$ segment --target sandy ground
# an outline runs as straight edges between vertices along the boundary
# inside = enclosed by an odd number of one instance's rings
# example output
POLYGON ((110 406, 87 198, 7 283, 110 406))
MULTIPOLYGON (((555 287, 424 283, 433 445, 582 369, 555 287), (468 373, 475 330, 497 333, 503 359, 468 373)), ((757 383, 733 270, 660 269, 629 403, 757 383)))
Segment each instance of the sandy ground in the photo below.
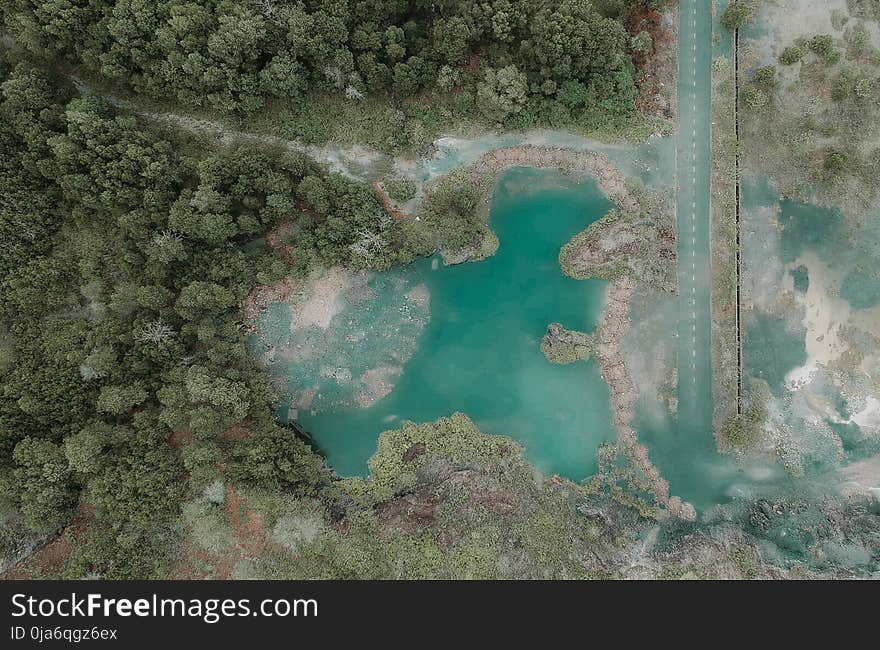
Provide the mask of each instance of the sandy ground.
POLYGON ((293 317, 291 323, 291 332, 314 326, 324 329, 328 328, 332 320, 345 307, 341 296, 345 290, 352 285, 352 273, 337 267, 326 272, 312 275, 301 292, 293 300, 291 304, 293 317))
POLYGON ((850 320, 851 310, 848 302, 838 296, 842 275, 834 271, 821 261, 815 253, 807 251, 790 265, 786 267, 783 277, 783 291, 793 291, 796 303, 803 308, 804 316, 801 322, 806 329, 806 342, 807 361, 801 366, 793 369, 786 375, 785 382, 789 390, 796 390, 809 384, 819 366, 827 367, 841 356, 848 346, 840 335, 842 326, 850 320), (803 265, 808 270, 809 284, 807 291, 803 293, 794 291, 792 277, 788 271, 803 265))
MULTIPOLYGON (((778 54, 782 50, 776 43, 789 44, 794 38, 819 34, 839 34, 832 21, 835 11, 848 16, 847 0, 763 0, 759 23, 776 25, 775 30, 769 32, 761 42, 762 54, 778 54)), ((876 22, 864 21, 865 26, 871 35, 874 43, 880 43, 880 27, 876 22)), ((858 19, 850 17, 844 28, 852 25, 858 19)))

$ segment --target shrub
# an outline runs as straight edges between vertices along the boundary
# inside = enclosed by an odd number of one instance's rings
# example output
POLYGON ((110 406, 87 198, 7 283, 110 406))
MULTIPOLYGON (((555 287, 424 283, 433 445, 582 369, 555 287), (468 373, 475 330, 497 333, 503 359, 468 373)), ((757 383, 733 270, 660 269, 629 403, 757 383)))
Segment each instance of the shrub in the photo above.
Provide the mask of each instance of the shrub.
POLYGON ((651 54, 653 51, 653 41, 651 35, 646 31, 641 31, 632 38, 631 43, 631 47, 633 51, 645 54, 651 54))
POLYGON ((753 9, 750 3, 740 0, 733 0, 727 7, 722 14, 720 20, 722 26, 732 31, 743 27, 751 21, 753 14, 753 9))
POLYGON ((820 59, 829 64, 834 64, 840 59, 840 53, 835 46, 833 37, 827 34, 815 35, 809 43, 809 47, 820 59))
POLYGON ((741 94, 742 101, 749 109, 758 109, 768 104, 769 98, 766 92, 760 88, 754 85, 749 85, 744 88, 741 94))
POLYGON ((780 63, 784 65, 792 65, 800 61, 804 54, 802 48, 796 45, 793 45, 785 48, 779 58, 780 63))
POLYGON ((755 83, 770 87, 775 87, 778 83, 776 76, 776 68, 772 65, 766 65, 755 70, 754 77, 755 83))
POLYGON ((869 98, 873 92, 873 86, 872 82, 865 78, 861 78, 856 81, 854 88, 855 95, 861 99, 869 98))
POLYGON ((833 83, 831 91, 831 98, 835 101, 843 101, 849 97, 852 89, 852 83, 849 77, 845 75, 841 75, 833 83))
POLYGON ((849 158, 847 154, 842 151, 833 150, 828 152, 823 163, 823 168, 832 175, 836 175, 842 172, 846 168, 849 158))
POLYGON ((415 196, 417 188, 416 182, 410 179, 404 178, 391 178, 383 181, 383 185, 390 198, 399 203, 405 203, 415 196))

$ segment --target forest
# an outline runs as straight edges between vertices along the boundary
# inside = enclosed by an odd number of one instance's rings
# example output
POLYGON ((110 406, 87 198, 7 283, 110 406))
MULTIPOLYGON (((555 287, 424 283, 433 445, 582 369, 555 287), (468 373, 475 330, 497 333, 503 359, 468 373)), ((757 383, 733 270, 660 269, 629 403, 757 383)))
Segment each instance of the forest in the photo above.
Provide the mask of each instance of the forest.
MULTIPOLYGON (((392 105, 437 93, 460 95, 464 111, 480 110, 491 123, 543 123, 553 113, 609 120, 636 110, 632 45, 621 21, 634 3, 629 1, 427 0, 183 1, 11 0, 0 7, 6 36, 25 52, 8 49, 0 62, 0 499, 30 533, 51 536, 78 516, 89 520, 64 569, 64 576, 164 577, 180 536, 181 504, 224 480, 294 495, 314 495, 331 482, 331 474, 302 431, 275 421, 275 397, 263 368, 247 354, 241 305, 252 288, 319 265, 387 267, 433 253, 440 243, 390 221, 373 189, 328 172, 302 153, 246 145, 225 146, 156 124, 75 88, 66 65, 127 87, 132 92, 221 113, 249 114, 280 97, 306 105, 315 94, 338 94, 348 102, 373 94, 392 105), (279 222, 294 219, 298 235, 291 259, 284 259, 262 242, 279 222), (356 245, 364 233, 382 233, 382 247, 367 259, 356 245)), ((443 197, 442 210, 474 213, 467 196, 443 197)), ((8 527, 0 535, 3 551, 16 543, 8 527)))
POLYGON ((473 117, 488 123, 515 127, 575 123, 591 128, 614 124, 634 114, 637 91, 632 53, 652 48, 646 31, 631 38, 623 24, 631 8, 666 4, 666 0, 276 0, 209 0, 193 1, 99 0, 13 0, 2 9, 4 29, 20 46, 45 61, 64 62, 81 73, 113 82, 138 95, 216 114, 248 116, 280 103, 295 115, 309 115, 317 97, 351 103, 377 100, 410 114, 440 101, 449 106, 453 117, 473 117))

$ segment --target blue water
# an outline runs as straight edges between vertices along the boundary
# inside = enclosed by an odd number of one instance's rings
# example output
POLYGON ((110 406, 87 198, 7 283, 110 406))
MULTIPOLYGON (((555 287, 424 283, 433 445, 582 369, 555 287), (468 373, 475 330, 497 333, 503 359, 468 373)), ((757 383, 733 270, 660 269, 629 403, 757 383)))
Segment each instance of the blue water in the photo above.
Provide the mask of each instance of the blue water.
MULTIPOLYGON (((434 260, 421 260, 410 267, 376 274, 369 282, 380 292, 395 284, 399 294, 423 283, 430 291, 430 319, 392 392, 371 406, 320 410, 300 409, 296 420, 311 433, 332 467, 341 475, 366 475, 368 458, 375 452, 378 435, 406 420, 424 422, 459 411, 468 414, 484 432, 508 435, 523 443, 527 457, 543 472, 580 480, 596 471, 596 449, 601 442, 613 439, 608 388, 594 359, 563 366, 549 363, 539 348, 548 323, 560 322, 568 329, 592 332, 604 303, 605 280, 575 280, 562 275, 557 261, 561 246, 612 207, 592 179, 577 183, 549 170, 509 169, 500 182, 491 205, 491 225, 501 243, 495 255, 482 261, 439 268, 434 260)), ((287 386, 313 382, 321 391, 341 389, 320 377, 285 377, 287 386)), ((344 345, 345 324, 360 310, 355 304, 338 315, 340 345, 344 345)), ((282 333, 289 328, 289 317, 261 321, 262 328, 282 333)), ((301 373, 301 363, 270 366, 272 372, 301 373)))

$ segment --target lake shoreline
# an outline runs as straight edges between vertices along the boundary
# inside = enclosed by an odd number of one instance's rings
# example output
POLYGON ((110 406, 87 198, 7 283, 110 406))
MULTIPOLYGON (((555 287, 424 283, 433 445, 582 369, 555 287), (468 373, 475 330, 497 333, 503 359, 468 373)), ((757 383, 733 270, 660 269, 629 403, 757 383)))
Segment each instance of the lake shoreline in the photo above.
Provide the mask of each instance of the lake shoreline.
MULTIPOLYGON (((656 253, 652 247, 636 249, 617 245, 598 256, 604 262, 576 277, 599 277, 611 281, 598 321, 596 359, 608 389, 619 452, 629 458, 644 476, 656 501, 673 516, 692 521, 697 516, 692 505, 669 493, 669 485, 650 460, 647 448, 639 443, 637 434, 631 425, 635 415, 636 392, 621 350, 623 340, 630 326, 630 304, 638 284, 642 283, 655 289, 675 293, 675 284, 645 281, 647 276, 639 277, 637 259, 656 253), (607 274, 611 266, 623 273, 607 274)), ((595 179, 598 187, 617 208, 589 226, 591 237, 570 240, 581 251, 603 245, 603 233, 617 233, 622 224, 632 230, 639 216, 655 206, 644 206, 644 197, 636 193, 606 154, 529 145, 498 148, 486 153, 474 162, 429 182, 425 188, 428 193, 440 183, 479 183, 488 239, 494 246, 488 246, 485 240, 477 247, 456 251, 440 251, 448 265, 483 259, 496 251, 497 239, 488 224, 491 201, 501 176, 505 171, 517 167, 554 170, 576 180, 589 176, 595 179)), ((250 322, 276 298, 289 299, 296 291, 296 283, 286 278, 280 282, 255 289, 246 302, 246 312, 250 322)), ((674 268, 674 235, 672 235, 671 261, 674 268)), ((650 239, 656 242, 666 241, 655 233, 650 239)))

